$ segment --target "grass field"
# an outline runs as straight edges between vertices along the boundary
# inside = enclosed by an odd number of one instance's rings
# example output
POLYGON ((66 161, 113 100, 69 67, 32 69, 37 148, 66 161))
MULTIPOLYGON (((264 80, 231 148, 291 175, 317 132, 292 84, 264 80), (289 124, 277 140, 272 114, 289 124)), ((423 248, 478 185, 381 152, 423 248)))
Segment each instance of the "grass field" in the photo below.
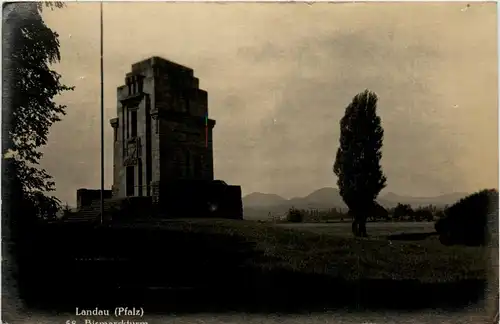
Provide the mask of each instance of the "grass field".
MULTIPOLYGON (((434 226, 434 222, 367 222, 367 229, 372 239, 386 239, 388 235, 411 234, 422 234, 435 232, 434 226)), ((276 224, 277 226, 285 228, 292 229, 311 231, 318 234, 324 234, 345 237, 352 237, 351 226, 351 222, 347 221, 342 222, 322 223, 288 223, 276 224)))
MULTIPOLYGON (((180 222, 176 226, 188 226, 190 230, 208 233, 220 233, 244 237, 248 241, 256 244, 256 249, 264 254, 270 262, 256 261, 260 267, 281 267, 298 271, 318 273, 337 276, 347 279, 371 278, 390 279, 414 279, 424 282, 451 282, 463 279, 486 279, 489 250, 485 248, 456 246, 447 247, 440 244, 437 237, 432 235, 424 239, 405 238, 405 234, 425 234, 433 232, 433 223, 369 223, 368 228, 371 238, 353 238, 350 229, 350 223, 316 224, 284 224, 274 225, 249 221, 229 221, 223 220, 213 221, 193 220, 180 222)), ((176 225, 170 224, 172 229, 176 225)))
MULTIPOLYGON (((41 231, 36 248, 31 261, 53 265, 43 269, 43 284, 62 296, 68 309, 74 309, 74 305, 95 305, 98 296, 101 303, 145 304, 150 312, 253 311, 321 311, 341 308, 380 309, 462 308, 480 301, 489 275, 491 248, 459 247, 447 247, 440 244, 436 237, 428 234, 432 229, 431 223, 368 223, 369 238, 352 238, 349 223, 327 224, 277 224, 248 221, 185 219, 174 221, 151 221, 129 225, 124 224, 94 229, 63 226, 41 231), (79 290, 79 300, 71 300, 63 289, 79 290), (68 262, 78 255, 80 260, 68 262), (51 252, 43 256, 42 250, 51 252)), ((50 289, 39 285, 38 290, 50 289)))

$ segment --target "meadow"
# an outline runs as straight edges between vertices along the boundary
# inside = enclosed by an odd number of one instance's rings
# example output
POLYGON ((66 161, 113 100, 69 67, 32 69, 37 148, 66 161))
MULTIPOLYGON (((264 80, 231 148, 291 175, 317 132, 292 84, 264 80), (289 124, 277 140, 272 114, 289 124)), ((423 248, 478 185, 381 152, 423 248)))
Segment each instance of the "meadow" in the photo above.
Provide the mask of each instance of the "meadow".
POLYGON ((384 279, 417 280, 421 282, 452 282, 465 279, 486 279, 486 273, 489 250, 485 248, 456 246, 450 247, 443 246, 434 234, 433 223, 391 223, 381 222, 368 224, 370 238, 352 238, 349 222, 320 224, 316 223, 284 224, 275 224, 257 223, 249 221, 237 222, 223 220, 215 221, 194 220, 181 226, 190 226, 191 230, 206 232, 221 233, 243 237, 247 241, 255 244, 256 248, 273 262, 263 263, 258 262, 259 267, 281 267, 295 271, 324 274, 341 277, 345 279, 384 279))
POLYGON ((32 294, 32 306, 48 309, 74 310, 75 305, 87 306, 120 304, 142 305, 151 313, 183 313, 240 311, 249 312, 312 312, 341 309, 359 310, 376 309, 408 310, 435 309, 463 309, 472 305, 481 305, 490 275, 492 248, 481 247, 443 246, 432 232, 432 223, 368 223, 368 230, 371 236, 367 238, 352 238, 349 223, 327 224, 279 224, 244 221, 208 219, 184 219, 180 220, 150 220, 132 224, 114 224, 96 228, 64 224, 51 225, 37 234, 30 259, 33 264, 43 264, 28 283, 39 292, 50 290, 55 298, 32 294))
MULTIPOLYGON (((377 222, 368 222, 369 234, 372 239, 383 239, 393 235, 394 237, 401 236, 404 238, 403 234, 421 234, 424 236, 427 234, 435 233, 434 222, 400 222, 381 221, 377 222)), ((328 222, 320 223, 316 222, 296 223, 281 223, 275 225, 283 228, 310 231, 319 234, 333 235, 343 237, 351 237, 352 235, 350 221, 328 222)), ((408 240, 417 240, 410 237, 408 240)))

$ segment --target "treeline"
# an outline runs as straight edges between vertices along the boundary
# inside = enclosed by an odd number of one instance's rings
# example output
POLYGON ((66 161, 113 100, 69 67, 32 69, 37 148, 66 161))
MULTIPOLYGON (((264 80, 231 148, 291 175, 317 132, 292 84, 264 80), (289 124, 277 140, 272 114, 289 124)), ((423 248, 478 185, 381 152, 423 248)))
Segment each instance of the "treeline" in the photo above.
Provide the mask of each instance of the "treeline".
MULTIPOLYGON (((387 209, 387 217, 381 217, 378 214, 368 215, 368 220, 371 221, 417 221, 415 222, 426 221, 430 222, 442 218, 444 215, 444 211, 447 207, 439 207, 435 205, 420 206, 414 209, 408 204, 397 203, 399 204, 395 207, 387 209)), ((348 221, 353 220, 346 209, 338 208, 333 208, 324 210, 314 209, 299 209, 292 206, 282 220, 289 222, 311 222, 348 221)))
POLYGON ((389 214, 392 215, 392 220, 407 221, 427 221, 431 222, 444 216, 444 211, 448 206, 443 207, 439 207, 434 205, 421 206, 414 209, 408 204, 403 204, 399 203, 396 207, 389 210, 389 214))

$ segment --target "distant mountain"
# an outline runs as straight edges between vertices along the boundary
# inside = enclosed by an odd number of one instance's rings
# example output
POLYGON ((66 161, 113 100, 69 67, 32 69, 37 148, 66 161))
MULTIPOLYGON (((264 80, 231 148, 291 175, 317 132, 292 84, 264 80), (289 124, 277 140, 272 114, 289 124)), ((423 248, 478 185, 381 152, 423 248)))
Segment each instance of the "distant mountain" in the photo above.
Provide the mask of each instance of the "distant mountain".
MULTIPOLYGON (((293 207, 301 209, 310 209, 347 208, 341 197, 338 189, 329 187, 326 187, 315 191, 304 197, 297 197, 288 200, 278 195, 273 194, 253 193, 243 197, 244 213, 245 218, 250 219, 268 219, 270 214, 284 214, 289 208, 293 207)), ((468 195, 467 193, 455 193, 443 195, 435 197, 417 197, 401 196, 394 193, 388 193, 380 196, 377 200, 381 205, 387 208, 395 207, 398 203, 409 204, 414 208, 421 206, 430 205, 443 206, 452 204, 458 200, 468 195)))
POLYGON ((312 208, 323 209, 327 209, 335 207, 345 208, 345 204, 343 202, 337 189, 333 188, 324 188, 317 190, 305 197, 298 197, 290 199, 286 199, 280 196, 272 194, 253 193, 244 197, 243 196, 244 218, 249 219, 262 220, 266 220, 273 216, 279 215, 283 215, 292 207, 300 209, 308 209, 312 208))
POLYGON ((450 205, 454 203, 460 199, 468 195, 468 193, 454 193, 442 195, 434 197, 415 197, 401 196, 394 193, 387 193, 380 198, 390 206, 394 206, 398 203, 409 204, 413 207, 428 205, 430 204, 442 207, 446 205, 450 205))
POLYGON ((287 202, 287 199, 275 194, 271 194, 259 193, 255 192, 248 195, 243 198, 243 205, 250 207, 263 207, 279 205, 287 202))
POLYGON ((297 208, 317 208, 321 209, 326 208, 331 208, 335 207, 346 208, 346 206, 343 201, 338 190, 330 187, 326 187, 315 191, 305 197, 301 198, 296 198, 288 200, 288 204, 290 204, 297 208))

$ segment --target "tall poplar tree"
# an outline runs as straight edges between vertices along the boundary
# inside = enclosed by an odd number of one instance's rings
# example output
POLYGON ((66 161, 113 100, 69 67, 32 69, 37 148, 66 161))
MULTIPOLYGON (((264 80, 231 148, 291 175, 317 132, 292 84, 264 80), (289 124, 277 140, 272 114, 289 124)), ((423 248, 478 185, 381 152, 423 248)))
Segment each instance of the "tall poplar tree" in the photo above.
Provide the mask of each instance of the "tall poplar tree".
POLYGON ((334 165, 334 172, 337 177, 337 183, 342 197, 349 209, 349 213, 353 216, 352 232, 356 236, 367 236, 366 229, 366 221, 369 214, 373 212, 376 207, 376 199, 381 190, 386 186, 386 178, 383 173, 380 163, 382 152, 383 137, 384 131, 381 125, 381 119, 376 113, 378 97, 374 92, 367 90, 356 95, 346 109, 344 117, 340 120, 340 144, 338 148, 334 165))

